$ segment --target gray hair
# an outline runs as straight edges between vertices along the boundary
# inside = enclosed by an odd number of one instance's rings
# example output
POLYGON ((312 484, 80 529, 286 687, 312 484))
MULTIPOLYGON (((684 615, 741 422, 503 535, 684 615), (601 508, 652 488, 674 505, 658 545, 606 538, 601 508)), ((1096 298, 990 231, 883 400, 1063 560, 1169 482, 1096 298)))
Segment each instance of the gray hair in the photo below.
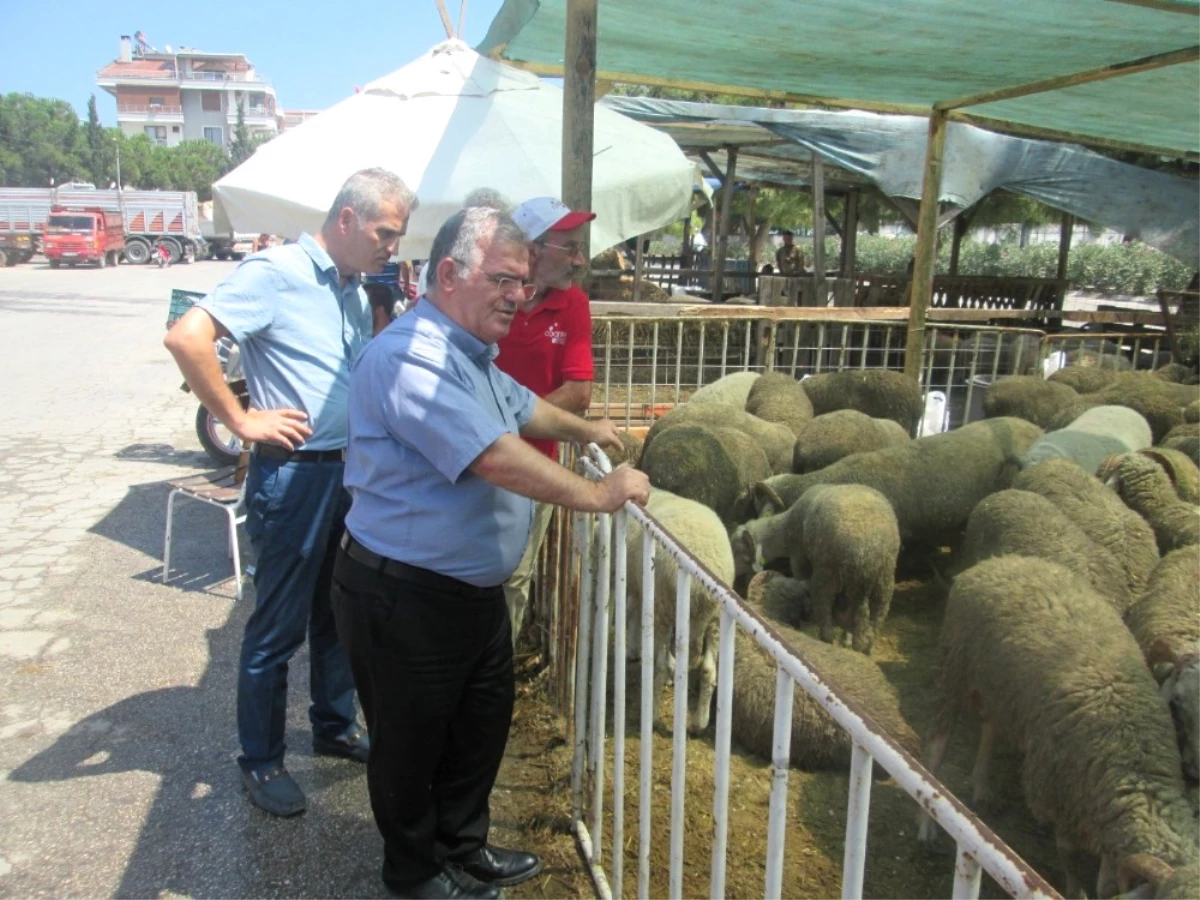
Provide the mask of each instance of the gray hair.
POLYGON ((479 244, 486 238, 490 238, 492 244, 503 244, 523 247, 527 244, 524 234, 508 213, 489 207, 467 207, 451 215, 441 227, 434 239, 430 253, 427 286, 431 291, 438 286, 437 265, 447 257, 453 260, 461 276, 479 265, 482 259, 482 249, 479 244))
POLYGON ((508 214, 512 214, 512 206, 506 198, 496 189, 488 187, 481 187, 470 192, 465 198, 462 205, 463 208, 478 207, 485 207, 495 209, 508 214))
POLYGON ((379 218, 386 203, 394 203, 410 213, 418 207, 419 203, 416 195, 397 174, 389 170, 377 167, 357 171, 346 180, 331 204, 325 222, 326 226, 333 225, 344 208, 350 208, 362 222, 379 218))

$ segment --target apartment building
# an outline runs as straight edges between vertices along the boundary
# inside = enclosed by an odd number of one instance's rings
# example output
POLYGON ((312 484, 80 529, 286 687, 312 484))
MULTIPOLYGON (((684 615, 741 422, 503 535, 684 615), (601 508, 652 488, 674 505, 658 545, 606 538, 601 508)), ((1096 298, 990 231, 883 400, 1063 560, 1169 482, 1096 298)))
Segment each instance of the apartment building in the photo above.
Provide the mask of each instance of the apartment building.
POLYGON ((120 36, 120 56, 97 73, 96 84, 116 97, 118 125, 127 137, 143 133, 160 145, 173 146, 184 140, 206 140, 227 148, 233 140, 239 105, 244 109, 244 121, 251 134, 277 134, 283 127, 283 111, 277 107, 274 87, 258 74, 245 55, 233 53, 210 53, 182 47, 173 51, 168 45, 163 52, 148 45, 140 32, 133 37, 120 36))

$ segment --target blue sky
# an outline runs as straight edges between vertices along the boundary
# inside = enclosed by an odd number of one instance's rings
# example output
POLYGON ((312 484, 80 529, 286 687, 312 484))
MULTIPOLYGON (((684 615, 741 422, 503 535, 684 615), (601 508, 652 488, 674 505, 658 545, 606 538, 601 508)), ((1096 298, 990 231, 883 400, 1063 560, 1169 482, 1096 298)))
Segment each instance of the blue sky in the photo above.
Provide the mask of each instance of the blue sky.
MULTIPOLYGON (((115 99, 95 84, 96 72, 119 55, 119 36, 142 30, 151 44, 161 50, 168 44, 212 52, 239 52, 247 55, 259 73, 274 85, 279 104, 285 109, 324 109, 351 94, 354 89, 417 58, 446 35, 434 0, 348 0, 319 7, 278 0, 240 2, 114 4, 103 0, 47 0, 43 2, 0 1, 4 10, 0 38, 0 95, 15 91, 68 100, 84 118, 89 95, 95 92, 102 123, 116 125, 115 99)), ((473 47, 482 39, 502 0, 468 0, 463 38, 473 47)), ((458 20, 460 0, 445 0, 453 24, 458 20)))

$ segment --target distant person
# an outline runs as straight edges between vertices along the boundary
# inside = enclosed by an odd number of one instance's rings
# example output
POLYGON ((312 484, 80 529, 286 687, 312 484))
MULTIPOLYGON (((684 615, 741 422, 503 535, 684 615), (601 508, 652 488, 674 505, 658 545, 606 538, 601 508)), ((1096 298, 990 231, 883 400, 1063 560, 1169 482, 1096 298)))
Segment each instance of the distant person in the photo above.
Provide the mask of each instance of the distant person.
POLYGON ((343 483, 351 366, 372 335, 371 315, 358 275, 381 271, 404 234, 417 198, 396 174, 377 168, 354 173, 340 189, 319 232, 249 257, 169 330, 165 342, 198 399, 247 445, 254 443, 246 481, 247 531, 257 554, 255 607, 246 623, 238 670, 237 713, 242 781, 252 803, 274 816, 293 816, 306 810, 305 795, 284 766, 288 662, 308 635, 313 752, 366 763, 370 746, 367 734, 356 720, 353 678, 345 652, 339 644, 330 603, 330 579, 349 501, 343 483), (212 346, 215 339, 229 335, 238 343, 252 402, 245 411, 223 378, 212 346))
POLYGON ((794 238, 793 232, 789 230, 783 230, 781 234, 783 243, 776 251, 775 258, 777 271, 784 276, 796 276, 805 274, 805 262, 802 250, 793 242, 794 238))
POLYGON ((774 266, 769 263, 762 265, 759 271, 759 275, 773 275, 775 271, 774 266))

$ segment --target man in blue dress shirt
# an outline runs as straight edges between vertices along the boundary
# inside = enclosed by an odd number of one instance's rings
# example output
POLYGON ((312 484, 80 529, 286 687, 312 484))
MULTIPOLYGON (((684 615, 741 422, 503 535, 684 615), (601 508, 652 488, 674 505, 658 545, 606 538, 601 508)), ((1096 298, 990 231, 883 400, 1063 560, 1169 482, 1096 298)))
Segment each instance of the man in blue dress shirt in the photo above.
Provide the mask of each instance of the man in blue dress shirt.
POLYGON ((314 752, 365 762, 370 748, 367 736, 356 722, 353 678, 338 639, 328 597, 333 561, 350 501, 342 485, 351 364, 372 336, 371 314, 358 275, 380 271, 395 250, 417 199, 397 175, 378 168, 351 175, 338 194, 319 233, 251 256, 171 329, 165 342, 199 400, 247 444, 255 443, 246 482, 247 530, 256 551, 256 605, 246 625, 239 667, 237 714, 243 783, 253 803, 273 815, 290 816, 305 811, 305 795, 284 767, 288 660, 309 636, 314 752), (239 344, 252 403, 244 411, 222 378, 212 341, 228 334, 239 344))
POLYGON ((598 483, 579 477, 528 445, 521 436, 620 445, 613 422, 584 420, 541 399, 495 367, 496 345, 531 292, 525 235, 506 213, 476 206, 458 212, 444 224, 433 243, 427 296, 373 340, 352 370, 346 484, 354 500, 334 572, 333 601, 339 635, 347 649, 372 741, 367 777, 372 808, 384 841, 383 881, 402 897, 497 897, 500 887, 531 879, 542 867, 536 855, 488 845, 488 800, 506 745, 514 699, 511 626, 503 588, 526 548, 534 499, 586 511, 615 511, 629 499, 644 504, 650 487, 644 473, 622 468, 598 483))

